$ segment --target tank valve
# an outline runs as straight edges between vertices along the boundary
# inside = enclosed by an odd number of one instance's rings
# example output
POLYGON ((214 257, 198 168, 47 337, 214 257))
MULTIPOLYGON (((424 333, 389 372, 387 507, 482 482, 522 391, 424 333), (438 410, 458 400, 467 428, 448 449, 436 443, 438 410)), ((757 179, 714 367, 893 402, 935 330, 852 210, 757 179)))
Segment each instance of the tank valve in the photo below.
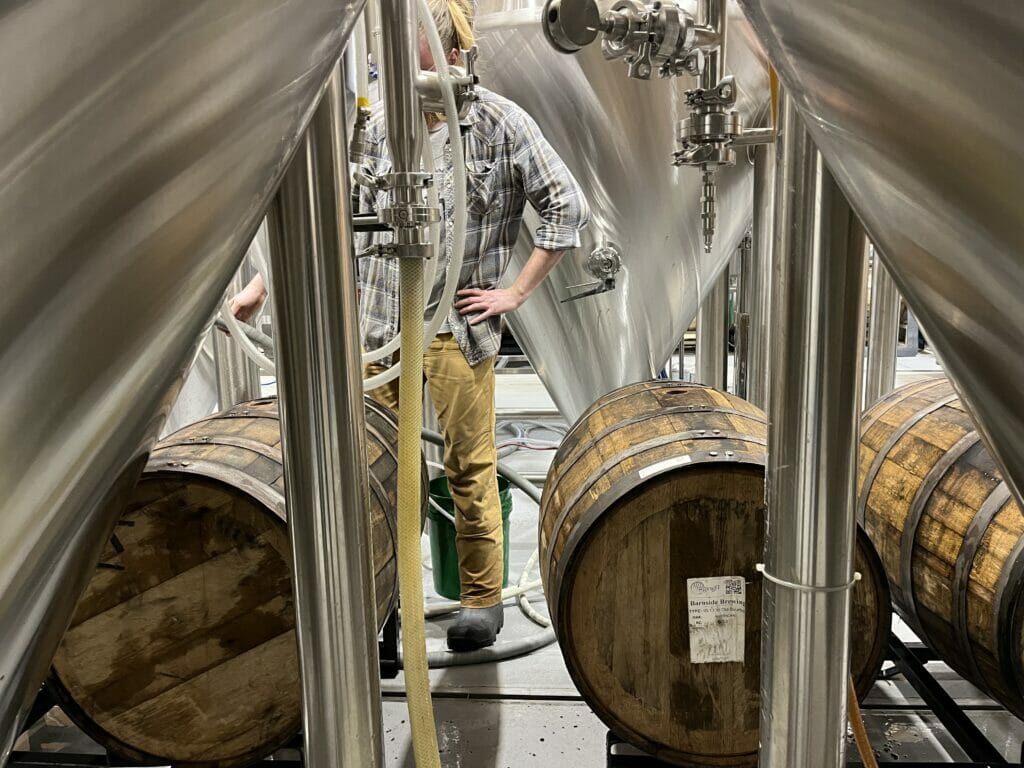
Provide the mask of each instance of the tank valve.
POLYGON ((585 297, 592 296, 611 291, 616 287, 616 276, 621 269, 621 261, 620 250, 614 243, 606 242, 595 248, 588 256, 584 267, 589 274, 596 278, 596 282, 589 282, 565 287, 570 293, 569 297, 561 301, 562 304, 578 300, 585 297), (578 290, 580 293, 571 293, 578 290))

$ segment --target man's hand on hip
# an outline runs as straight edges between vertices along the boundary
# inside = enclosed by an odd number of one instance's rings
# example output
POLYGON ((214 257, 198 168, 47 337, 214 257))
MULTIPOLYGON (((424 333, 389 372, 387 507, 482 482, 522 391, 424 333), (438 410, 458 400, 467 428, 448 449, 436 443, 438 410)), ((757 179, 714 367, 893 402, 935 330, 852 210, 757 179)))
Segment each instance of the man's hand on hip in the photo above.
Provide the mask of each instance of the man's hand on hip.
POLYGON ((478 314, 468 321, 470 325, 476 325, 488 318, 516 310, 526 298, 514 287, 510 289, 495 289, 491 290, 475 289, 462 289, 457 292, 457 300, 454 306, 463 315, 478 314))

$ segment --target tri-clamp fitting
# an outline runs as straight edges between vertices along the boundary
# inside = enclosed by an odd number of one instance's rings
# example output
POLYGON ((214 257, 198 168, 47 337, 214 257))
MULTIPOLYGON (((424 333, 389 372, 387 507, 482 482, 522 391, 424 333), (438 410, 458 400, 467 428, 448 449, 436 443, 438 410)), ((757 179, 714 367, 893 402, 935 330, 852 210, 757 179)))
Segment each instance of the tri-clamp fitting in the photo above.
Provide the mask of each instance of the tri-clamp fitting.
POLYGON ((687 91, 687 102, 692 111, 678 124, 677 139, 680 148, 674 154, 674 165, 690 165, 700 167, 702 174, 701 217, 704 250, 708 253, 712 250, 717 218, 717 186, 714 174, 719 167, 735 165, 735 142, 743 133, 741 115, 734 109, 736 89, 733 77, 729 76, 720 80, 714 88, 698 88, 687 91))
POLYGON ((429 225, 440 220, 440 213, 438 209, 425 203, 426 192, 433 182, 431 174, 423 172, 396 172, 373 177, 362 171, 356 171, 355 178, 357 182, 375 190, 388 190, 392 192, 392 203, 379 211, 379 222, 392 228, 394 235, 392 242, 373 245, 359 256, 379 256, 426 259, 433 257, 433 245, 429 237, 429 225))
POLYGON ((698 48, 695 52, 696 31, 692 17, 685 13, 671 0, 656 0, 649 7, 636 0, 617 0, 602 19, 602 28, 605 32, 602 42, 602 54, 609 60, 623 58, 628 65, 629 77, 648 80, 655 71, 663 78, 682 73, 697 74, 702 56, 698 48))
POLYGON ((595 0, 547 0, 544 11, 544 29, 549 42, 561 53, 574 53, 595 41, 598 35, 602 35, 602 52, 607 59, 623 59, 627 64, 629 77, 649 80, 656 72, 661 78, 687 73, 693 75, 699 74, 703 60, 702 46, 707 45, 709 31, 699 27, 692 16, 684 11, 672 0, 655 0, 648 4, 635 0, 617 0, 608 11, 601 14, 595 0))

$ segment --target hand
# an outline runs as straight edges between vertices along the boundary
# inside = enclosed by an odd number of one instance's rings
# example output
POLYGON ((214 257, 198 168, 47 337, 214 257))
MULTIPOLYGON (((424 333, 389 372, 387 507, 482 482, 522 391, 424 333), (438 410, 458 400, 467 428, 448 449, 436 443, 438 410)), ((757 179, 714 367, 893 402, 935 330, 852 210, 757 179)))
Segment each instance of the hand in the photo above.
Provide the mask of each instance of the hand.
POLYGON ((455 308, 463 315, 474 313, 480 313, 469 321, 469 325, 476 325, 488 318, 516 310, 523 302, 525 298, 522 294, 514 289, 500 289, 486 290, 470 288, 459 290, 457 294, 458 299, 455 303, 455 308))
POLYGON ((251 283, 230 300, 229 305, 230 311, 236 319, 242 322, 248 322, 259 309, 266 297, 267 291, 260 285, 255 285, 251 283))

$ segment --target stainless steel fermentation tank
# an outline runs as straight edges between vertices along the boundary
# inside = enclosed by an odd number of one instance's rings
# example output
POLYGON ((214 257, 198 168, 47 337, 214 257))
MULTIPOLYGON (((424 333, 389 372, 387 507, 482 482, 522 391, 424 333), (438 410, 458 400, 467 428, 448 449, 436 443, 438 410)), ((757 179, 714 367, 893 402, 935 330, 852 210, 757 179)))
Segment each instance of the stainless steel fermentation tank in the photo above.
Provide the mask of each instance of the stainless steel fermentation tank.
POLYGON ((0 16, 0 230, 3 234, 0 316, 0 489, 0 755, 3 762, 114 520, 101 514, 111 493, 133 481, 166 416, 196 343, 243 255, 362 5, 358 0, 194 0, 164 4, 136 0, 28 0, 7 5, 0 16))
POLYGON ((859 215, 884 262, 977 421, 982 434, 1020 500, 1024 482, 1024 312, 1024 146, 1019 137, 1024 120, 1024 13, 1016 0, 954 0, 937 4, 929 0, 858 0, 740 0, 833 174, 859 215))
MULTIPOLYGON (((687 115, 684 91, 696 83, 690 76, 644 81, 628 78, 623 64, 604 60, 598 44, 570 56, 557 53, 543 36, 540 0, 481 0, 478 5, 477 27, 482 83, 526 108, 583 187, 593 212, 580 249, 568 254, 522 308, 509 317, 510 327, 562 412, 571 422, 598 397, 617 387, 655 375, 673 351, 696 312, 699 303, 738 246, 751 220, 753 173, 744 148, 736 166, 718 172, 718 230, 711 253, 704 253, 700 217, 701 178, 698 169, 671 165, 677 122, 687 115), (602 245, 616 248, 623 264, 613 290, 562 304, 571 293, 567 287, 595 281, 584 267, 588 256, 602 245)), ((769 84, 765 61, 751 29, 736 5, 730 5, 730 43, 725 64, 739 86, 737 106, 747 127, 768 125, 769 84)), ((513 276, 530 255, 535 218, 528 215, 508 275, 513 276)), ((696 14, 696 2, 681 5, 696 14)))

